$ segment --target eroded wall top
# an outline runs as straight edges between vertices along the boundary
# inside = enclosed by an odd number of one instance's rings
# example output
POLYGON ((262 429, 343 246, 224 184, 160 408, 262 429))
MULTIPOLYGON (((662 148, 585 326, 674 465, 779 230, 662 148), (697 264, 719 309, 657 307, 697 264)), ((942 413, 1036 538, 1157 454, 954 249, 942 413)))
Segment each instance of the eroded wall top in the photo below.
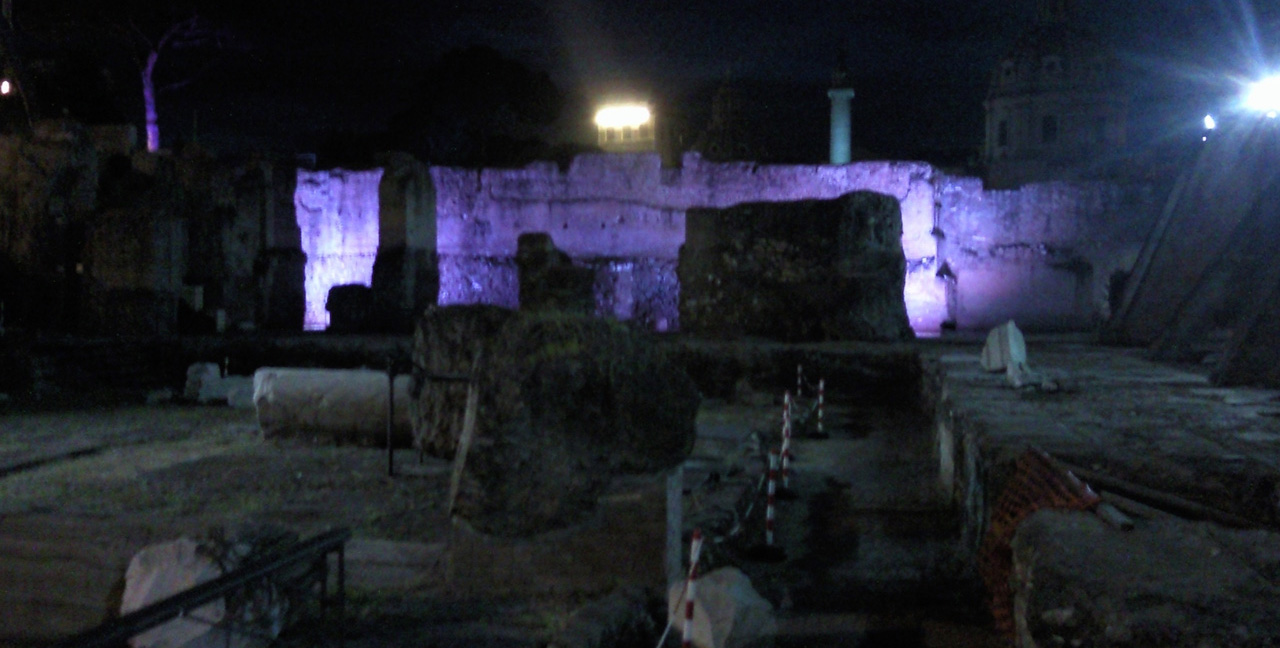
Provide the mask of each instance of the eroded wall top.
POLYGON ((710 163, 693 154, 685 156, 682 169, 664 169, 657 154, 619 155, 579 155, 565 172, 552 163, 540 163, 516 170, 432 168, 437 191, 438 250, 443 254, 513 256, 518 235, 526 232, 549 231, 557 246, 576 256, 631 256, 673 258, 684 239, 684 211, 694 207, 724 208, 743 203, 833 198, 861 189, 890 195, 903 204, 904 246, 908 257, 931 256, 934 203, 933 167, 919 162, 874 162, 849 165, 758 165, 750 163, 710 163))

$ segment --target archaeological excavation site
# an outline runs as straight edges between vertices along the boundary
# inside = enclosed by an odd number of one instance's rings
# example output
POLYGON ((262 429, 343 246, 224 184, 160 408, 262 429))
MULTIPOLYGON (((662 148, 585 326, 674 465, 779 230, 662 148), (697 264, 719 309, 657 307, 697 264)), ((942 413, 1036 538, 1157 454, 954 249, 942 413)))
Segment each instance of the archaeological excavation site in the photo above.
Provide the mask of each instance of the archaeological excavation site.
MULTIPOLYGON (((651 155, 593 155, 511 171, 437 168, 397 155, 375 169, 187 168, 200 160, 161 158, 141 175, 183 185, 168 210, 125 209, 85 231, 80 293, 6 294, 0 478, 0 634, 9 646, 246 645, 719 646, 1266 646, 1279 638, 1280 410, 1269 253, 1279 226, 1273 144, 1225 138, 1203 152, 1196 168, 1162 199, 1103 183, 1046 183, 999 191, 920 163, 777 166, 706 162, 692 155, 672 170, 651 155)), ((21 142, 62 165, 79 164, 66 142, 21 142)))
MULTIPOLYGON (((396 114, 386 134, 330 128, 320 153, 214 154, 220 118, 209 92, 185 126, 157 114, 153 67, 177 56, 165 43, 241 51, 195 18, 172 25, 144 54, 145 141, 133 123, 39 107, 116 77, 49 58, 56 36, 28 40, 38 20, 3 0, 0 35, 0 648, 432 647, 555 648, 1261 648, 1280 644, 1280 76, 1255 85, 1244 110, 1194 115, 1195 130, 1132 146, 1128 92, 1112 80, 1113 56, 1071 23, 1073 2, 1038 0, 1000 24, 1033 26, 990 62, 982 111, 892 128, 893 105, 856 68, 872 59, 842 50, 834 74, 823 64, 816 93, 787 99, 818 104, 818 149, 830 124, 830 157, 768 152, 733 121, 766 100, 718 79, 704 131, 680 131, 678 106, 657 101, 601 106, 582 146, 536 147, 511 96, 469 88, 498 80, 541 102, 551 78, 476 46, 440 59, 422 123, 396 114), (876 154, 878 140, 971 126, 960 155, 876 154), (336 164, 332 150, 355 141, 370 149, 336 164)), ((239 87, 214 73, 229 96, 276 82, 263 54, 239 87)), ((805 126, 778 117, 769 131, 795 144, 805 126)), ((280 122, 317 120, 297 94, 280 122)), ((482 35, 480 13, 449 28, 482 35)), ((941 83, 928 110, 958 99, 941 83)), ((803 3, 777 24, 802 23, 803 3)), ((280 108, 259 95, 252 110, 280 108)))

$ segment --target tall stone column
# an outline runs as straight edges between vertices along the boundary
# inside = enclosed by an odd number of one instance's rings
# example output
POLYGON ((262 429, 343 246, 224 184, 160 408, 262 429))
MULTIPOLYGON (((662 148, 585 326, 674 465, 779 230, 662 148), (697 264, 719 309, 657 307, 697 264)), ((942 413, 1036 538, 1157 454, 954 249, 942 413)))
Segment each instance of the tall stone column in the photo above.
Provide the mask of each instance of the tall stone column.
POLYGON ((847 164, 851 161, 851 101, 855 95, 853 88, 843 87, 830 89, 828 93, 832 104, 831 112, 830 163, 838 165, 847 164))
POLYGON ((439 276, 437 247, 436 190, 428 166, 405 153, 387 153, 378 160, 384 170, 378 193, 380 209, 379 226, 379 246, 371 282, 376 312, 375 328, 389 332, 410 332, 424 308, 438 304, 439 276))

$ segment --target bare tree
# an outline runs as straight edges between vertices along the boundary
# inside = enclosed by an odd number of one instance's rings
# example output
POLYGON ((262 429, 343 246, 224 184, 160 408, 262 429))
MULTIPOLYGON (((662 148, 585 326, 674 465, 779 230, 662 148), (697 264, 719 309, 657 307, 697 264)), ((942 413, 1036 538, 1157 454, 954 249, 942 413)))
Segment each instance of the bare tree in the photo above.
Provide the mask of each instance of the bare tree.
POLYGON ((160 143, 157 104, 158 93, 187 85, 199 76, 199 72, 190 72, 180 79, 161 86, 156 85, 156 69, 162 55, 167 52, 222 47, 226 40, 223 34, 205 21, 197 13, 188 18, 171 24, 156 38, 152 38, 134 23, 129 25, 134 40, 142 45, 136 62, 140 70, 145 118, 146 143, 148 152, 159 151, 160 143))
MULTIPOLYGON (((185 0, 163 0, 159 3, 146 0, 38 0, 22 11, 28 26, 24 31, 54 51, 92 51, 100 55, 102 69, 128 59, 140 80, 147 150, 155 152, 161 145, 157 105, 163 93, 190 84, 215 64, 214 51, 229 48, 233 41, 229 32, 197 11, 193 3, 185 0)), ((0 0, 0 11, 8 19, 12 0, 0 0)), ((211 3, 215 13, 221 10, 219 4, 211 3)))

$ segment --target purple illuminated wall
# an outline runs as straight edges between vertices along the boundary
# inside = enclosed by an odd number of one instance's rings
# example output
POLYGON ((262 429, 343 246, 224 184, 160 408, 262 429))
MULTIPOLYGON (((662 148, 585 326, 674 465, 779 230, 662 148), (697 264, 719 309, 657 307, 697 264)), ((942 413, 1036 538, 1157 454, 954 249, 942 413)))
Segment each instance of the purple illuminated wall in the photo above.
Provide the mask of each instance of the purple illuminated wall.
POLYGON ((336 285, 351 284, 370 285, 379 242, 379 186, 383 170, 353 171, 338 169, 319 171, 309 171, 299 169, 295 194, 295 207, 303 250, 307 257, 305 272, 306 307, 303 326, 307 330, 323 330, 329 325, 329 315, 325 307, 329 289, 336 285))
POLYGON ((1158 212, 1159 201, 1149 186, 1121 186, 1103 182, 1058 182, 1029 184, 1015 190, 986 190, 979 179, 943 176, 938 181, 939 258, 947 263, 955 280, 947 304, 950 316, 961 329, 986 329, 1013 318, 1022 327, 1035 330, 1087 330, 1107 316, 1112 274, 1130 270, 1158 212))
MULTIPOLYGON (((909 260, 928 260, 936 257, 934 182, 936 171, 927 163, 875 162, 846 165, 766 165, 706 162, 695 154, 685 156, 681 169, 662 168, 658 155, 579 155, 563 173, 554 163, 542 163, 515 170, 432 168, 437 194, 437 244, 440 257, 440 302, 516 305, 518 291, 513 263, 518 235, 529 232, 549 232, 556 245, 578 261, 602 273, 596 285, 606 288, 597 298, 598 311, 623 319, 638 319, 661 331, 678 329, 678 285, 674 264, 685 235, 685 210, 694 207, 725 207, 750 202, 772 202, 834 198, 853 191, 868 190, 896 197, 903 207, 903 249, 909 260), (609 260, 644 259, 639 266, 609 260)), ((931 273, 920 272, 908 277, 907 306, 915 330, 938 330, 943 318, 942 282, 931 273)))
MULTIPOLYGON (((579 264, 597 270, 597 313, 637 321, 657 330, 678 330, 678 286, 674 268, 685 234, 685 211, 693 207, 726 207, 742 203, 827 199, 862 189, 892 196, 901 203, 907 272, 904 299, 911 325, 918 334, 936 333, 946 319, 964 328, 982 328, 1012 318, 1051 328, 1084 328, 1104 314, 1109 274, 1129 267, 1153 214, 1150 198, 1103 183, 1029 185, 1017 191, 986 191, 978 179, 946 176, 926 163, 868 162, 845 165, 765 165, 706 162, 696 155, 686 156, 680 169, 662 168, 657 154, 579 155, 565 172, 552 163, 537 163, 521 169, 430 168, 435 200, 424 200, 403 218, 433 225, 439 262, 439 304, 485 303, 517 307, 518 283, 514 259, 519 234, 544 231, 579 264)), ((307 262, 307 328, 323 328, 328 321, 323 302, 330 286, 345 283, 369 283, 378 241, 378 187, 381 171, 299 171, 296 204, 307 262)))

